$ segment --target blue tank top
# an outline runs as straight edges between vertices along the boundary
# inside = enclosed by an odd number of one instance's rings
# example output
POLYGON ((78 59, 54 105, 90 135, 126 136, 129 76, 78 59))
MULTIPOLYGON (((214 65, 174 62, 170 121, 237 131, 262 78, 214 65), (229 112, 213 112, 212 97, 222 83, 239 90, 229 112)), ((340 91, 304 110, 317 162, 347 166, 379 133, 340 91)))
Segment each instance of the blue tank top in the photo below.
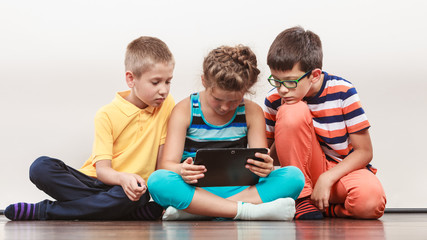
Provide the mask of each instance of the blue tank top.
POLYGON ((195 157, 197 150, 203 148, 246 148, 248 143, 247 136, 247 127, 245 113, 245 106, 243 101, 237 108, 233 116, 229 122, 223 125, 218 126, 208 123, 204 117, 202 112, 199 93, 195 93, 190 96, 191 102, 191 114, 192 116, 189 127, 187 130, 184 152, 182 157, 182 161, 189 157, 195 157))

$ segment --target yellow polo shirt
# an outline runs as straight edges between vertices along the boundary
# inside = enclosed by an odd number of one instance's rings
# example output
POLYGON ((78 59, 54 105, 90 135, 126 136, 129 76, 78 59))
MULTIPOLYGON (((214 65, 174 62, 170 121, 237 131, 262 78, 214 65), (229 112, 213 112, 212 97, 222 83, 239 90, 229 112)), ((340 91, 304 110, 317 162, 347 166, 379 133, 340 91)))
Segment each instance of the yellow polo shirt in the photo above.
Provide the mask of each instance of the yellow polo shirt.
POLYGON ((92 155, 79 170, 83 173, 92 177, 96 177, 95 163, 100 160, 111 160, 113 169, 120 172, 125 172, 138 174, 146 181, 150 175, 155 169, 159 146, 165 143, 167 124, 170 114, 175 103, 170 94, 159 108, 150 106, 144 109, 139 108, 124 99, 131 91, 127 91, 117 93, 115 99, 109 104, 103 107, 96 113, 95 120, 95 136, 92 155))

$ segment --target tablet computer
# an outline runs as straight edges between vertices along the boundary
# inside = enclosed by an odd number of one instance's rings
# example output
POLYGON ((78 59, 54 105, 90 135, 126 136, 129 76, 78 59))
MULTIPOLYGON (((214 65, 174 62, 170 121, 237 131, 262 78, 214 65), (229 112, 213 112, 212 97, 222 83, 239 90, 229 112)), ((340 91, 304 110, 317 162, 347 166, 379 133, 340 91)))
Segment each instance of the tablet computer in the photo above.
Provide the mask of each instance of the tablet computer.
POLYGON ((265 153, 265 154, 269 151, 265 148, 225 148, 223 149, 199 149, 196 153, 194 164, 205 166, 207 170, 204 174, 203 178, 199 179, 195 186, 201 187, 220 186, 243 186, 254 185, 258 183, 259 177, 255 174, 245 167, 249 158, 260 161, 264 159, 254 157, 256 152, 265 153))

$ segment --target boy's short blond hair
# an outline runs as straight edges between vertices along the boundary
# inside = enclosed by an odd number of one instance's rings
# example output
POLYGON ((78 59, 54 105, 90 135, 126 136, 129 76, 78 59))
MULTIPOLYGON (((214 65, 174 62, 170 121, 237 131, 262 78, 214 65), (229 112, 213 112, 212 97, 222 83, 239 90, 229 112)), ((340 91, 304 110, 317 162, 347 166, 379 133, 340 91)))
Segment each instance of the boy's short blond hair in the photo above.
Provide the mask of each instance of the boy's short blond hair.
POLYGON ((157 38, 153 37, 145 36, 141 36, 128 44, 125 56, 125 71, 131 71, 137 79, 141 76, 141 75, 155 64, 158 63, 174 63, 174 59, 172 54, 168 47, 164 42, 157 38))

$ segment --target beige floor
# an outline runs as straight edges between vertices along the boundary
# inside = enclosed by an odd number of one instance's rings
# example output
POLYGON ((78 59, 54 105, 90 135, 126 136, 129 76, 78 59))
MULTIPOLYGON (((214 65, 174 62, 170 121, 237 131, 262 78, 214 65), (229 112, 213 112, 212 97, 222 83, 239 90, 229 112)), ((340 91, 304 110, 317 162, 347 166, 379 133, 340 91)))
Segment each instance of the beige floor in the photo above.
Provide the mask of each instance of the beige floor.
POLYGON ((201 239, 205 240, 214 239, 296 239, 395 239, 402 240, 427 239, 427 213, 418 214, 402 213, 387 213, 379 220, 328 219, 320 221, 303 221, 283 222, 253 221, 248 222, 240 221, 209 221, 163 222, 159 221, 153 222, 140 222, 84 221, 8 221, 4 216, 0 216, 0 239, 8 240, 15 239, 35 239, 46 240, 53 239, 57 240, 68 239, 84 240, 88 239, 95 240, 124 239, 129 240, 136 239, 140 240, 149 239, 166 239, 170 240, 183 239, 201 239))

